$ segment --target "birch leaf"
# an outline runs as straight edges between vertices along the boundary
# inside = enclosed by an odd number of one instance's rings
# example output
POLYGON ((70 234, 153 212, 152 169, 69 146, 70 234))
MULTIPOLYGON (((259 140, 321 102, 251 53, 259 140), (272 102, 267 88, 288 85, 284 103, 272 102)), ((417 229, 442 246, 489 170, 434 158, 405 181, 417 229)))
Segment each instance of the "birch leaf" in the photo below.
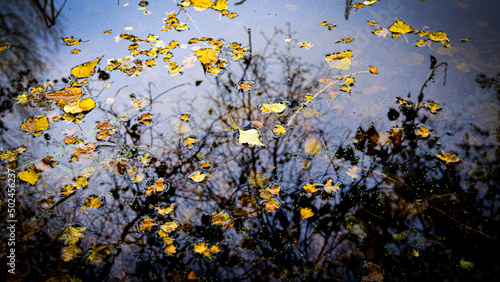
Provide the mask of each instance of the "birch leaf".
POLYGON ((261 105, 261 109, 262 113, 280 113, 284 111, 286 107, 286 101, 285 103, 278 104, 280 103, 270 104, 263 104, 261 105))
POLYGON ((93 61, 87 62, 78 66, 74 67, 71 71, 71 72, 75 77, 76 78, 84 78, 92 76, 94 74, 95 68, 97 64, 103 56, 97 58, 93 61))
POLYGON ((232 118, 232 117, 229 113, 231 120, 235 126, 238 130, 240 134, 238 142, 241 144, 248 143, 246 144, 251 145, 263 146, 265 145, 261 142, 259 134, 257 130, 256 129, 242 130, 239 128, 232 118))

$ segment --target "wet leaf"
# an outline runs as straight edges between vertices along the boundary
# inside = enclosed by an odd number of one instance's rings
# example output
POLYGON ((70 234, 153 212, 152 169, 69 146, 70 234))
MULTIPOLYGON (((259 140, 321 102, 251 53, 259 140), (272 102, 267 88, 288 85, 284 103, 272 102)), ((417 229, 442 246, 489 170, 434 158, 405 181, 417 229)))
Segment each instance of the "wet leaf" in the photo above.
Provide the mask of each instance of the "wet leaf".
POLYGON ((377 23, 377 21, 373 21, 367 20, 367 23, 371 26, 375 26, 377 23))
POLYGON ((90 198, 86 198, 85 201, 85 203, 83 207, 93 208, 97 208, 101 207, 102 203, 101 202, 102 199, 99 197, 91 196, 90 198))
POLYGON ((157 180, 153 185, 149 186, 145 193, 147 195, 151 194, 154 191, 159 192, 163 191, 165 185, 163 181, 163 178, 161 178, 157 180))
POLYGON ((274 132, 278 135, 282 135, 286 134, 286 128, 281 125, 275 125, 275 127, 274 132))
POLYGON ((242 130, 238 128, 240 134, 238 143, 239 142, 241 144, 248 143, 246 144, 251 145, 263 146, 265 145, 261 142, 259 134, 257 130, 253 129, 246 130, 242 130))
POLYGON ((207 175, 202 173, 198 171, 199 172, 194 173, 193 175, 188 178, 191 178, 193 181, 198 182, 202 182, 207 176, 207 175))
POLYGON ((310 208, 301 208, 300 211, 300 215, 301 213, 302 220, 305 219, 312 217, 314 214, 310 208))
POLYGON ((189 115, 187 114, 182 114, 180 118, 181 120, 188 121, 189 119, 189 115))
POLYGON ((175 221, 170 221, 172 222, 167 222, 164 224, 159 227, 165 232, 171 232, 177 229, 178 225, 175 221))
POLYGON ((188 146, 192 146, 197 140, 197 139, 189 137, 188 136, 185 140, 185 144, 188 146))
POLYGON ((396 21, 389 27, 389 31, 396 33, 403 34, 411 32, 414 30, 413 27, 412 27, 404 22, 398 17, 396 21))
POLYGON ((91 98, 86 98, 82 100, 78 100, 72 103, 65 106, 64 109, 65 113, 75 114, 83 112, 92 110, 95 106, 95 101, 91 98))
POLYGON ((304 146, 304 150, 311 155, 315 156, 321 153, 321 149, 322 150, 320 142, 315 138, 309 138, 306 142, 304 146))
POLYGON ((214 225, 221 226, 226 226, 230 227, 230 228, 234 226, 234 221, 229 215, 222 211, 218 213, 214 212, 213 212, 211 216, 212 222, 214 225))
POLYGON ((312 194, 317 191, 319 190, 317 189, 315 184, 307 183, 309 184, 307 184, 303 187, 306 192, 312 194))
POLYGON ((198 277, 194 271, 190 271, 190 272, 187 277, 188 280, 197 280, 198 278, 198 277))
POLYGON ((328 55, 326 55, 325 59, 330 66, 330 68, 335 68, 343 70, 348 70, 351 64, 352 55, 351 51, 344 51, 346 52, 341 52, 328 55))
POLYGON ((440 107, 438 102, 434 101, 432 102, 428 105, 428 108, 432 111, 437 111, 441 109, 441 107, 440 107))
POLYGON ((87 230, 86 229, 85 227, 77 227, 67 226, 62 233, 59 240, 64 241, 64 244, 73 245, 77 243, 80 239, 86 237, 81 233, 87 230))
POLYGON ((459 162, 460 160, 459 158, 455 158, 456 156, 456 154, 452 154, 441 151, 442 153, 442 155, 438 154, 436 154, 436 157, 446 162, 446 163, 450 163, 459 162))
POLYGON ((346 37, 344 39, 338 40, 334 43, 350 43, 355 39, 352 37, 346 37))
POLYGON ((311 49, 314 46, 313 43, 303 42, 299 42, 297 43, 300 48, 305 48, 307 50, 311 49))
POLYGON ((63 247, 62 250, 61 258, 65 261, 67 262, 72 260, 82 253, 82 249, 81 249, 72 243, 71 245, 63 247))
POLYGON ((468 261, 462 258, 460 261, 460 267, 461 267, 469 271, 471 271, 475 266, 474 262, 468 261))
POLYGON ((20 179, 29 183, 33 185, 38 181, 39 177, 39 172, 37 168, 33 165, 32 166, 25 170, 26 171, 19 172, 18 176, 19 178, 20 179))
POLYGON ((194 245, 194 249, 196 253, 204 254, 202 253, 205 251, 206 251, 208 247, 205 243, 206 242, 201 241, 199 242, 198 243, 194 245))
POLYGON ((142 222, 141 220, 139 227, 139 231, 147 231, 151 230, 151 228, 155 225, 153 221, 150 219, 146 217, 142 222))
POLYGON ((249 181, 251 185, 261 188, 265 187, 269 182, 269 180, 267 176, 262 172, 258 171, 253 171, 249 173, 249 181))
POLYGON ((44 113, 35 118, 33 117, 29 118, 26 122, 25 121, 19 129, 30 133, 34 133, 35 136, 39 136, 42 132, 42 131, 47 130, 49 125, 48 120, 44 113))
POLYGON ((92 264, 97 265, 101 263, 104 258, 110 254, 115 250, 113 246, 107 245, 103 245, 99 246, 93 245, 91 249, 89 250, 88 251, 89 255, 87 258, 87 260, 91 261, 92 264))
POLYGON ((340 189, 340 187, 341 183, 337 183, 334 185, 332 185, 332 179, 330 179, 325 183, 324 187, 325 191, 330 194, 333 193, 337 193, 340 189))
POLYGON ((373 66, 369 66, 369 69, 370 73, 377 75, 378 74, 378 70, 377 68, 373 66))
POLYGON ((76 78, 84 78, 89 77, 93 75, 95 71, 95 68, 98 63, 103 56, 97 58, 93 61, 87 62, 83 64, 73 68, 71 71, 72 75, 76 78))
POLYGON ((282 103, 270 104, 262 104, 261 107, 261 112, 264 113, 278 113, 278 114, 282 112, 286 109, 286 102, 282 103))
POLYGON ((366 275, 361 277, 361 281, 365 282, 372 281, 377 281, 379 282, 384 281, 384 277, 382 268, 380 266, 370 263, 368 263, 363 266, 369 270, 369 273, 366 275))
POLYGON ((8 42, 0 42, 0 52, 1 52, 7 49, 10 45, 8 42))
POLYGON ((82 95, 82 92, 80 87, 69 87, 58 91, 54 91, 50 93, 42 93, 43 96, 48 99, 54 100, 58 102, 60 101, 64 101, 68 103, 72 103, 79 99, 82 95))
POLYGON ((447 45, 449 41, 449 40, 446 33, 442 31, 438 31, 434 32, 431 32, 429 36, 429 38, 430 40, 439 42, 444 43, 442 44, 446 46, 444 47, 448 47, 447 45))
POLYGON ((428 130, 425 126, 420 126, 416 131, 416 133, 414 134, 421 136, 425 138, 426 137, 430 134, 429 128, 428 130))
POLYGON ((328 23, 325 21, 324 21, 320 23, 321 26, 325 26, 329 29, 327 30, 331 30, 335 27, 337 26, 335 25, 331 25, 333 24, 328 23))
POLYGON ((242 83, 238 82, 239 87, 240 85, 241 90, 245 92, 251 90, 252 88, 253 83, 251 82, 246 82, 242 83))
POLYGON ((166 208, 156 207, 155 208, 161 216, 162 215, 167 215, 173 211, 175 207, 174 204, 171 204, 170 206, 166 208))
POLYGON ((359 177, 358 172, 359 174, 359 169, 356 165, 355 167, 352 167, 347 170, 349 171, 345 173, 352 178, 352 180, 359 177))
POLYGON ((265 207, 265 209, 270 211, 274 211, 280 207, 278 202, 277 202, 272 198, 268 199, 270 200, 265 201, 262 203, 265 207))

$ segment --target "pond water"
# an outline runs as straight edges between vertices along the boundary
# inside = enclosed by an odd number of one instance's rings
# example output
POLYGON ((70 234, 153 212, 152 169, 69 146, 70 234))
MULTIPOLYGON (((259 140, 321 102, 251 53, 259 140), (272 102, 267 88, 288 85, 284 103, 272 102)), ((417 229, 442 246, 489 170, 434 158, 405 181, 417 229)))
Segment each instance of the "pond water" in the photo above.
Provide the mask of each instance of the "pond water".
POLYGON ((364 1, 365 5, 354 1, 208 1, 60 1, 22 0, 2 5, 0 40, 1 99, 0 138, 3 195, 1 200, 2 271, 9 281, 57 281, 226 280, 281 280, 388 281, 433 279, 437 281, 497 280, 500 274, 495 258, 499 249, 499 203, 500 34, 497 30, 500 8, 495 1, 364 1))

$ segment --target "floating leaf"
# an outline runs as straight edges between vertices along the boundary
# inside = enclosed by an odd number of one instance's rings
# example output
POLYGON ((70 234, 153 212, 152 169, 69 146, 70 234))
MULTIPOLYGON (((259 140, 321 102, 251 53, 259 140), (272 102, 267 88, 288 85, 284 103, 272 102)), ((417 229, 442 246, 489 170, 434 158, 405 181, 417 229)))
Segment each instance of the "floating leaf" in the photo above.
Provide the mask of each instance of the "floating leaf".
POLYGON ((370 73, 377 75, 378 74, 378 70, 377 68, 373 66, 369 66, 369 69, 370 73))
POLYGON ((265 145, 261 142, 259 134, 257 130, 256 129, 242 130, 239 128, 232 118, 232 117, 229 113, 230 118, 234 125, 238 130, 240 134, 238 142, 241 144, 248 143, 246 144, 251 145, 263 146, 265 145))
POLYGON ((408 33, 413 31, 413 27, 412 27, 404 22, 398 17, 396 21, 389 27, 389 31, 396 33, 403 34, 408 33))
POLYGON ((334 185, 332 185, 332 179, 330 179, 325 183, 324 187, 325 191, 330 194, 338 192, 340 189, 341 182, 334 185))
POLYGON ((165 224, 161 225, 160 226, 161 229, 166 232, 171 232, 175 230, 176 228, 177 230, 178 224, 174 221, 170 222, 166 222, 165 224))
POLYGON ((345 37, 345 38, 341 40, 338 40, 334 43, 350 43, 355 39, 352 37, 345 37))
POLYGON ((268 200, 263 202, 262 204, 265 205, 265 209, 271 211, 275 211, 275 207, 277 209, 280 207, 278 202, 277 202, 272 198, 271 198, 268 200))
POLYGON ((319 141, 315 138, 309 138, 306 142, 304 146, 305 151, 310 154, 314 156, 320 154, 321 150, 321 145, 319 141))
POLYGON ((8 42, 0 42, 0 52, 1 52, 7 49, 10 45, 8 42))
POLYGON ((142 222, 141 220, 139 227, 139 231, 148 231, 154 226, 154 222, 150 219, 146 217, 142 222))
POLYGON ((42 132, 43 131, 47 129, 49 125, 48 120, 44 113, 35 118, 33 117, 29 118, 26 122, 25 121, 19 129, 30 133, 34 133, 35 136, 39 136, 42 132))
POLYGON ((190 178, 194 181, 198 182, 202 182, 207 176, 207 175, 202 173, 198 171, 199 172, 197 172, 191 176, 188 178, 190 178))
POLYGON ((437 111, 441 109, 441 107, 440 107, 438 102, 434 101, 432 102, 428 105, 428 108, 432 111, 437 111))
POLYGON ((170 206, 166 208, 156 207, 155 208, 161 216, 162 215, 167 215, 171 212, 172 212, 175 206, 173 205, 175 204, 171 204, 170 206))
POLYGON ((85 205, 84 203, 83 207, 93 208, 97 208, 101 207, 102 203, 101 202, 102 199, 99 197, 91 196, 90 198, 86 198, 85 201, 85 205))
POLYGON ((416 133, 414 134, 421 136, 425 138, 426 137, 430 134, 429 128, 428 130, 425 126, 420 126, 416 131, 416 133))
POLYGON ((331 25, 333 24, 328 23, 325 21, 324 21, 320 23, 321 26, 325 26, 329 29, 327 30, 331 30, 335 27, 337 26, 335 25, 331 25))
POLYGON ((317 189, 315 184, 307 183, 309 184, 307 184, 303 187, 306 192, 311 194, 319 190, 317 189))
POLYGON ((33 185, 35 185, 35 184, 39 178, 39 172, 37 168, 33 165, 26 170, 19 173, 18 176, 21 180, 25 181, 33 185))
POLYGON ((188 136, 185 140, 185 144, 188 146, 192 146, 197 140, 197 139, 189 137, 188 136))
POLYGON ((207 251, 208 246, 205 244, 206 243, 201 241, 199 242, 198 243, 194 245, 194 248, 195 252, 202 254, 206 249, 207 251))
POLYGON ((456 156, 456 154, 452 154, 442 151, 442 155, 438 154, 436 154, 436 158, 437 157, 442 160, 446 162, 446 163, 450 163, 459 162, 460 160, 459 158, 455 158, 456 156))
POLYGON ((435 32, 431 32, 429 36, 429 39, 433 41, 442 42, 446 47, 450 46, 448 44, 449 40, 446 33, 442 31, 437 31, 435 32))
POLYGON ((462 258, 460 261, 460 267, 461 267, 469 271, 470 271, 474 268, 475 264, 473 262, 467 261, 466 260, 462 258))
POLYGON ((58 91, 54 91, 50 93, 42 93, 43 96, 48 99, 54 100, 58 102, 60 101, 64 101, 67 103, 72 103, 79 99, 82 95, 82 92, 80 87, 69 87, 58 91))
POLYGON ((344 51, 346 52, 341 52, 328 55, 326 55, 325 59, 328 63, 330 66, 330 68, 335 68, 343 70, 348 70, 351 64, 352 55, 351 51, 344 51))
POLYGON ((280 104, 279 103, 275 104, 262 104, 261 107, 261 112, 264 113, 279 113, 283 112, 286 108, 286 102, 280 104))
POLYGON ((92 76, 94 74, 95 68, 98 63, 103 56, 97 58, 93 61, 87 62, 78 66, 73 68, 71 71, 72 75, 76 78, 84 78, 92 76))
POLYGON ((275 127, 274 132, 278 135, 284 135, 286 132, 286 128, 281 125, 275 125, 275 127))
POLYGON ((376 25, 377 23, 377 21, 373 21, 367 20, 367 23, 372 26, 376 25))
POLYGON ((300 215, 301 213, 302 220, 308 218, 312 217, 314 214, 310 208, 301 208, 300 211, 300 215))
POLYGON ((251 90, 253 83, 251 82, 246 82, 242 83, 238 82, 239 87, 240 85, 241 90, 245 92, 251 90))

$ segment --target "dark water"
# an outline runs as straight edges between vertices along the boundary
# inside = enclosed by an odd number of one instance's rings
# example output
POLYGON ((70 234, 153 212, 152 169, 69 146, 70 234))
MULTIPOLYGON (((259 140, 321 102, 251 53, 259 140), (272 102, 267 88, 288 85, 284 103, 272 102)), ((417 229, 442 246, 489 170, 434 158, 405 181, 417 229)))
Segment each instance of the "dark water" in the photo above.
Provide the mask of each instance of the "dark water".
POLYGON ((125 280, 261 280, 414 281, 428 279, 439 281, 497 280, 500 274, 496 257, 499 250, 499 180, 498 167, 500 75, 500 34, 497 30, 499 9, 494 1, 381 1, 357 10, 344 1, 229 1, 227 10, 239 15, 232 19, 211 8, 198 12, 192 7, 179 8, 173 1, 150 1, 144 9, 135 1, 97 1, 45 2, 33 0, 2 3, 0 41, 9 44, 0 54, 2 178, 2 274, 12 281, 125 280), (102 56, 93 74, 81 88, 81 99, 92 98, 95 108, 74 113, 49 95, 85 79, 74 80, 73 68, 102 56), (429 37, 410 32, 393 39, 388 29, 399 18, 416 30, 445 31, 452 46, 428 40, 422 48, 414 44, 429 37), (349 50, 353 53, 347 70, 334 68, 325 60, 325 56, 349 50), (222 50, 203 66, 196 50, 219 45, 222 50), (162 31, 171 11, 190 29, 162 31), (49 128, 21 130, 26 121, 46 115, 49 128), (261 105, 286 103, 284 112, 262 113, 261 105), (243 57, 234 60, 234 41, 246 48, 243 57), (340 90, 341 86, 350 75, 355 79, 350 93, 340 90), (81 38, 81 44, 67 47, 62 38, 81 38), (110 70, 115 58, 126 68, 110 70), (285 134, 275 133, 277 124, 287 129, 285 134), (195 42, 189 40, 202 37, 218 40, 195 42), (353 36, 352 44, 335 42, 353 36), (177 65, 183 65, 181 73, 171 75, 177 65), (144 54, 130 55, 136 45, 144 54), (324 21, 335 26, 331 30, 319 24, 324 21), (446 153, 456 155, 446 160, 438 158, 446 153), (378 27, 385 28, 379 36, 372 33, 378 27), (368 72, 371 65, 378 69, 378 75, 368 72), (143 40, 128 40, 123 32, 143 40), (173 205, 173 210, 163 215, 159 212, 173 205), (164 54, 147 53, 158 47, 164 54), (180 45, 167 49, 172 40, 180 45), (164 62, 168 50, 173 57, 164 62), (217 64, 224 66, 216 76, 217 64), (242 89, 248 81, 252 89, 242 89), (188 137, 196 140, 190 147, 188 137), (366 22, 376 20, 375 27, 366 22))

